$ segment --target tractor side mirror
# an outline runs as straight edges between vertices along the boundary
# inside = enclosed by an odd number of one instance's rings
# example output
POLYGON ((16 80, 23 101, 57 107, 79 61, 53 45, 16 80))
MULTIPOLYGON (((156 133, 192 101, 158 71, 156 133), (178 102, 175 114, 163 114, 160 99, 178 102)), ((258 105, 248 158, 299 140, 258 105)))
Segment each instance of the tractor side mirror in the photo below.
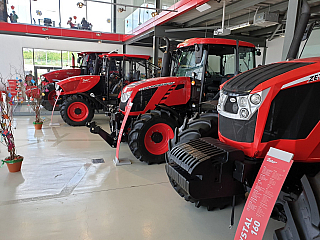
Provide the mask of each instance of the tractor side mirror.
POLYGON ((260 49, 256 49, 256 54, 257 56, 261 56, 261 50, 260 49))

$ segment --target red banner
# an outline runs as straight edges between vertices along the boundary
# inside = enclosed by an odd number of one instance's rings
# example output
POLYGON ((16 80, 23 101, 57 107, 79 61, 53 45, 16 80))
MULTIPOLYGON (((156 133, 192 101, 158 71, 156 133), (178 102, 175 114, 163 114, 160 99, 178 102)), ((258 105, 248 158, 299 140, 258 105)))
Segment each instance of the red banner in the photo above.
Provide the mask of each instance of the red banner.
POLYGON ((130 112, 133 104, 131 101, 130 97, 129 99, 127 105, 125 109, 125 116, 122 122, 118 137, 117 144, 116 155, 116 159, 119 160, 119 153, 121 140, 123 133, 124 128, 130 112))
POLYGON ((269 151, 264 160, 251 190, 240 219, 234 240, 257 240, 262 239, 268 222, 272 211, 281 189, 284 182, 293 162, 292 160, 293 154, 274 148, 270 148, 269 151))

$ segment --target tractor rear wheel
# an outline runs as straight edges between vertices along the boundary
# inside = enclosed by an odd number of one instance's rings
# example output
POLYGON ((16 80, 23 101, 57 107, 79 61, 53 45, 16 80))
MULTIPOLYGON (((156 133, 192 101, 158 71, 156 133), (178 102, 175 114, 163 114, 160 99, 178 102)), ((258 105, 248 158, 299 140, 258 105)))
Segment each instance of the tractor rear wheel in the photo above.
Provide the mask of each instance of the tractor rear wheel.
POLYGON ((285 214, 287 219, 285 227, 280 229, 276 230, 273 238, 274 240, 313 239, 319 239, 320 237, 320 195, 320 172, 313 177, 308 177, 305 175, 301 178, 302 188, 302 192, 296 200, 292 201, 286 201, 283 206, 285 214))
POLYGON ((60 113, 62 118, 68 125, 75 126, 85 126, 86 122, 90 122, 92 119, 94 115, 94 110, 93 108, 90 104, 88 100, 87 100, 81 96, 75 95, 68 97, 62 104, 60 109, 60 113))
MULTIPOLYGON (((49 111, 52 111, 53 109, 53 107, 57 97, 54 86, 54 83, 51 83, 47 85, 44 87, 43 95, 44 93, 42 104, 45 109, 49 111)), ((57 103, 56 108, 57 109, 59 109, 59 105, 57 103)))
POLYGON ((148 164, 157 163, 161 163, 165 161, 165 154, 168 150, 168 142, 174 135, 174 128, 178 126, 178 121, 170 112, 162 110, 151 110, 151 111, 138 117, 138 119, 133 123, 133 127, 128 136, 128 141, 129 147, 135 157, 141 161, 147 162, 148 164))

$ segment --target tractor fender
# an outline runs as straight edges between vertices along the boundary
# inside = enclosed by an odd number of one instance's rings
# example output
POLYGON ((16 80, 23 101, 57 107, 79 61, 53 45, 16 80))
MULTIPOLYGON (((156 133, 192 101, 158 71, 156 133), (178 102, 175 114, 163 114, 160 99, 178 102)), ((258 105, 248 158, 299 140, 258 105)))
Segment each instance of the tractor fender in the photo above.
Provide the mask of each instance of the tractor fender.
POLYGON ((160 110, 161 109, 165 111, 167 111, 171 114, 168 114, 174 116, 177 121, 178 121, 178 125, 181 126, 183 123, 183 119, 179 113, 170 107, 165 105, 159 104, 160 105, 156 105, 156 110, 160 110))
POLYGON ((100 75, 80 75, 82 76, 77 76, 68 78, 56 83, 62 90, 61 95, 68 95, 82 93, 86 92, 90 90, 99 83, 100 79, 100 75))

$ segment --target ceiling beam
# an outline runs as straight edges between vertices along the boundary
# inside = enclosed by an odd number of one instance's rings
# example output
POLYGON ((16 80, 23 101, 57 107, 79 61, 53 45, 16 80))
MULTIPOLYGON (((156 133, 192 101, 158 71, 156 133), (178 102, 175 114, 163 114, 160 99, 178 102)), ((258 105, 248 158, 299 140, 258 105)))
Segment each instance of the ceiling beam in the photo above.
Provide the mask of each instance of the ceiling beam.
MULTIPOLYGON (((264 0, 243 0, 235 3, 230 4, 226 6, 225 12, 226 16, 227 14, 231 14, 238 11, 245 9, 243 8, 248 8, 253 6, 257 4, 266 1, 264 0)), ((221 16, 222 16, 223 11, 222 7, 221 9, 214 11, 197 18, 187 22, 184 27, 188 27, 208 21, 215 19, 221 16)))

